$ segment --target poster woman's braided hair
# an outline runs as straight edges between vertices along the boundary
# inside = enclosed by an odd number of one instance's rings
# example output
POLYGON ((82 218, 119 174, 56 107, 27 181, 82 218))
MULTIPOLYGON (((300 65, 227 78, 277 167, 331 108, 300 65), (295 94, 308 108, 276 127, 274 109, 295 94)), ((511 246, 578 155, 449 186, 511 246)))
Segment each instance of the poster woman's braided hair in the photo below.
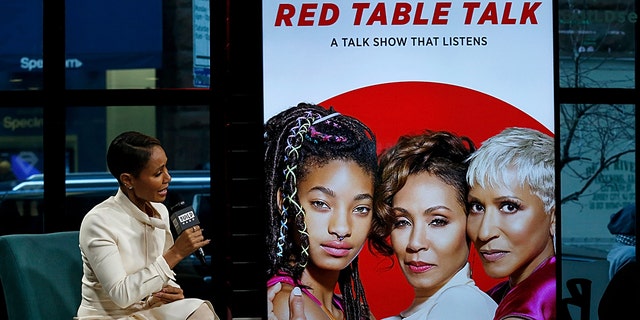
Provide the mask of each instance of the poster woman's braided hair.
MULTIPOLYGON (((332 160, 350 160, 355 162, 375 179, 377 164, 375 136, 371 130, 357 119, 337 113, 332 108, 328 109, 318 105, 302 103, 274 116, 267 121, 265 128, 265 192, 268 221, 267 240, 267 271, 269 278, 279 272, 290 274, 298 284, 309 259, 309 241, 304 217, 305 213, 299 202, 297 194, 297 183, 305 178, 312 167, 324 164, 332 160)), ((350 266, 342 270, 338 281, 344 302, 345 315, 347 319, 361 319, 369 317, 369 309, 359 277, 356 257, 350 266)))

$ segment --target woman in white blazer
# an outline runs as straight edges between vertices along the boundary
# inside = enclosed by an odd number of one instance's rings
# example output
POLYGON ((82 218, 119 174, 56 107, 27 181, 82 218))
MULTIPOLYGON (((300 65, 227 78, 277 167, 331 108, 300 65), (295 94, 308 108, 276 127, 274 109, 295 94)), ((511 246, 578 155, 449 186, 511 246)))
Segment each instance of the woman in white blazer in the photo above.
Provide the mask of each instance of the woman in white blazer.
POLYGON ((210 240, 204 239, 201 229, 197 226, 183 232, 174 240, 170 230, 168 210, 162 203, 166 198, 171 177, 167 168, 167 156, 159 141, 155 138, 136 132, 123 132, 111 142, 107 154, 108 169, 119 182, 119 188, 116 195, 110 197, 90 210, 83 219, 80 229, 79 240, 83 263, 82 296, 76 319, 218 319, 209 301, 185 297, 183 291, 175 280, 175 274, 172 270, 179 262, 196 250, 208 244, 210 240))

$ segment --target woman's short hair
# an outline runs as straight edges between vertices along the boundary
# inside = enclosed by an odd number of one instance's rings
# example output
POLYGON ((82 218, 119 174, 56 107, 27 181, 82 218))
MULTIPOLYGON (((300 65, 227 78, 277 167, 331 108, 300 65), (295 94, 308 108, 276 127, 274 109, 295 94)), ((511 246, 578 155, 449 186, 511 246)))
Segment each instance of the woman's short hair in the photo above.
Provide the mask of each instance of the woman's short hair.
POLYGON ((128 131, 120 134, 111 142, 107 152, 107 166, 112 175, 121 183, 120 179, 120 175, 127 172, 137 178, 151 157, 152 149, 155 145, 161 147, 160 141, 153 137, 134 131, 128 131))
POLYGON ((528 185, 532 192, 543 201, 546 213, 550 213, 555 206, 555 177, 554 144, 553 138, 539 131, 530 128, 510 127, 483 142, 481 146, 469 158, 469 167, 467 173, 467 181, 470 187, 479 186, 483 188, 507 185, 509 176, 505 174, 505 168, 512 168, 522 186, 528 185))

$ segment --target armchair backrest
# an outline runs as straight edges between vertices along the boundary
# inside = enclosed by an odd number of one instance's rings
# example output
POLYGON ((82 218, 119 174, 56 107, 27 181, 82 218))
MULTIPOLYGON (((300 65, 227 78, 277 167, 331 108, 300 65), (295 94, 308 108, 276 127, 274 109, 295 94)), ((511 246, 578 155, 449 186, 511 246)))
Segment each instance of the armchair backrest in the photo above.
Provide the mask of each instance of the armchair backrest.
POLYGON ((79 246, 78 231, 66 231, 46 234, 15 234, 0 236, 0 280, 3 288, 9 319, 32 320, 46 319, 51 320, 70 320, 75 316, 81 300, 82 263, 79 246))

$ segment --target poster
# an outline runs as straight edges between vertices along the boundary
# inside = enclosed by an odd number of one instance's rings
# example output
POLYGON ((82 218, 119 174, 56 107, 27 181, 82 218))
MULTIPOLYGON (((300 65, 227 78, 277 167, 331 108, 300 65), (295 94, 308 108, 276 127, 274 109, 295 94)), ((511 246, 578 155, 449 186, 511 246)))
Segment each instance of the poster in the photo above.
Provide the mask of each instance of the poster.
MULTIPOLYGON (((553 14, 552 1, 332 1, 324 2, 302 1, 265 1, 263 5, 263 53, 264 113, 265 121, 278 112, 302 101, 335 107, 339 112, 356 117, 372 128, 377 138, 379 151, 393 145, 400 135, 425 130, 445 130, 470 137, 477 145, 509 126, 529 127, 553 135, 554 117, 553 14)), ((378 319, 398 313, 409 305, 413 293, 398 267, 386 272, 388 260, 371 255, 365 248, 360 255, 360 269, 371 310, 378 319)), ((479 259, 472 254, 470 258, 476 283, 485 291, 498 281, 483 274, 479 259)))

